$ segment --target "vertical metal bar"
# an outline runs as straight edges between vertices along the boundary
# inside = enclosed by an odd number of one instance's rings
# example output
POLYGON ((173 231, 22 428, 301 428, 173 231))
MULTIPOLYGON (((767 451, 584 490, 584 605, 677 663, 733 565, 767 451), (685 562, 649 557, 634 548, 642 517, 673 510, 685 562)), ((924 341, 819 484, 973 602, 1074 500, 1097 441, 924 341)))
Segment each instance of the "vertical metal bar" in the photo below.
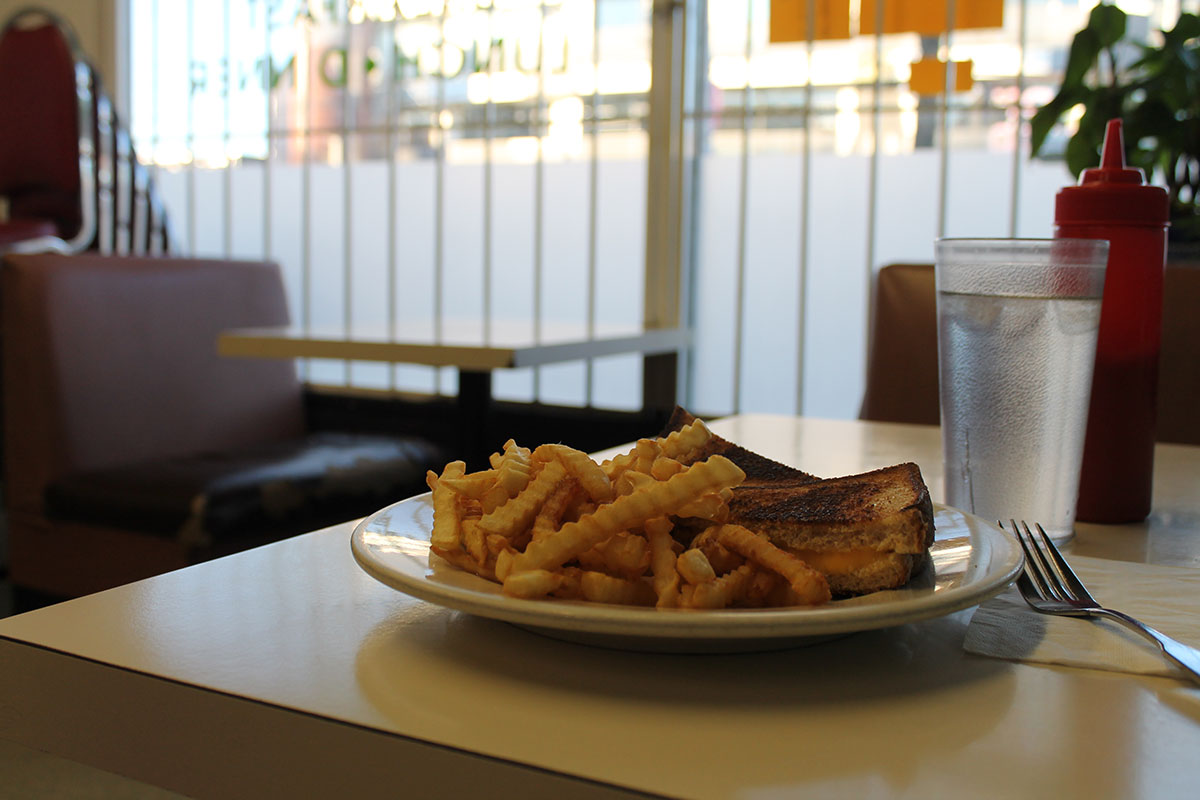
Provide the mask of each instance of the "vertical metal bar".
MULTIPOLYGON (((542 307, 544 256, 543 228, 544 222, 544 149, 545 133, 543 129, 546 116, 543 112, 545 101, 544 70, 544 29, 546 17, 546 7, 544 2, 539 2, 539 23, 537 53, 537 97, 533 115, 537 145, 535 166, 533 256, 534 260, 533 337, 535 342, 542 342, 542 307)), ((541 368, 535 366, 533 374, 533 395, 535 402, 540 400, 541 368)))
POLYGON ((232 33, 230 0, 223 0, 223 50, 225 82, 224 89, 222 148, 223 152, 224 170, 222 186, 224 195, 222 232, 224 257, 228 259, 232 257, 233 193, 232 185, 231 132, 231 109, 233 89, 231 39, 232 33))
MULTIPOLYGON (((398 309, 397 293, 398 289, 397 261, 398 257, 397 210, 397 167, 396 158, 395 79, 398 66, 396 49, 397 43, 396 37, 399 15, 395 14, 391 19, 388 30, 388 54, 386 61, 388 71, 385 85, 387 93, 385 101, 385 138, 387 150, 387 207, 388 211, 386 229, 387 273, 387 312, 388 336, 391 340, 397 335, 398 309)), ((389 366, 389 385, 392 390, 398 389, 398 364, 392 362, 389 366)))
POLYGON ((264 38, 264 78, 266 152, 263 161, 263 197, 262 250, 264 260, 272 260, 272 226, 271 221, 272 203, 271 165, 274 142, 271 102, 272 53, 271 9, 269 4, 263 2, 264 38))
MULTIPOLYGON (((150 69, 151 77, 151 120, 150 155, 147 167, 151 184, 156 183, 159 174, 158 161, 159 149, 161 145, 160 115, 159 94, 160 90, 159 79, 159 4, 160 0, 153 0, 151 4, 151 21, 150 25, 152 33, 150 45, 151 61, 150 69)), ((149 207, 147 214, 153 213, 153 207, 149 207)))
MULTIPOLYGON (((680 149, 684 91, 681 65, 687 47, 686 4, 677 0, 654 0, 652 9, 651 58, 651 79, 648 126, 649 151, 647 156, 645 291, 643 307, 643 324, 650 328, 676 327, 680 322, 682 296, 681 291, 682 198, 678 197, 682 165, 680 149)), ((673 354, 643 357, 643 408, 669 408, 677 399, 678 377, 678 358, 673 354)))
POLYGON ((939 238, 946 235, 948 210, 949 178, 949 131, 950 99, 954 84, 954 68, 951 52, 951 41, 955 20, 955 2, 946 2, 945 66, 941 107, 940 175, 938 201, 938 223, 937 234, 939 238))
POLYGON ((1016 116, 1014 132, 1014 148, 1012 166, 1011 198, 1008 236, 1017 237, 1020 206, 1020 191, 1022 172, 1022 159, 1023 97, 1026 84, 1025 59, 1027 44, 1027 22, 1028 0, 1021 0, 1019 7, 1018 42, 1018 63, 1016 109, 1016 116))
MULTIPOLYGON (((435 125, 438 138, 438 145, 436 150, 434 198, 434 290, 434 330, 435 342, 439 343, 443 340, 444 244, 444 179, 446 155, 446 134, 439 126, 435 125)), ((443 3, 439 21, 439 68, 436 98, 438 113, 445 108, 446 93, 444 35, 447 3, 443 3)), ((441 371, 436 371, 435 385, 440 392, 441 385, 441 371)))
MULTIPOLYGON (((692 14, 685 16, 685 41, 690 43, 684 58, 685 65, 690 64, 690 70, 685 72, 684 81, 691 80, 691 114, 692 118, 690 162, 687 166, 689 189, 679 200, 688 204, 686 214, 681 214, 681 264, 687 275, 680 280, 682 318, 679 324, 688 325, 697 317, 697 294, 695 288, 698 281, 699 263, 699 232, 702 212, 703 182, 703 160, 708 148, 709 127, 712 122, 711 111, 708 107, 708 2, 694 4, 692 14)), ((682 351, 678 371, 682 378, 682 402, 685 407, 692 407, 695 390, 694 348, 688 347, 682 351)))
MULTIPOLYGON (((312 223, 311 171, 312 167, 312 81, 313 77, 311 20, 304 23, 304 38, 305 66, 302 133, 303 149, 301 171, 301 196, 302 218, 301 253, 301 324, 305 333, 310 330, 312 318, 312 269, 311 238, 314 227, 312 223)), ((307 359, 301 362, 302 376, 306 377, 310 374, 311 361, 307 359)))
POLYGON ((196 232, 196 169, 194 104, 195 96, 191 70, 194 62, 194 41, 195 17, 194 0, 188 0, 187 9, 187 41, 186 45, 188 78, 188 99, 186 117, 186 131, 185 138, 189 154, 189 164, 186 176, 186 192, 188 196, 188 209, 187 224, 189 252, 193 255, 197 253, 196 232))
MULTIPOLYGON (((596 305, 598 242, 598 165, 599 125, 598 114, 600 46, 599 41, 600 17, 600 0, 593 0, 592 75, 592 94, 589 101, 590 119, 589 198, 587 242, 587 288, 586 330, 588 339, 594 338, 596 327, 596 305)), ((594 406, 594 378, 595 368, 594 359, 588 358, 585 363, 585 385, 584 390, 585 406, 594 406)))
POLYGON ((808 245, 811 192, 811 128, 813 91, 812 76, 813 57, 815 48, 815 29, 816 23, 815 0, 808 0, 806 7, 806 57, 807 73, 804 91, 804 108, 801 162, 802 169, 799 223, 799 241, 797 315, 797 345, 795 413, 803 414, 804 369, 805 363, 804 351, 808 272, 808 245))
MULTIPOLYGON (((874 0, 876 7, 876 22, 874 62, 875 73, 874 78, 872 108, 872 145, 869 166, 867 216, 867 247, 865 268, 867 285, 871 286, 874 276, 874 266, 876 250, 876 241, 879 170, 879 141, 881 133, 882 53, 883 42, 884 0, 874 0)), ((863 324, 864 342, 869 341, 869 314, 864 314, 863 324)), ((863 369, 865 378, 866 359, 863 358, 863 369)))
MULTIPOLYGON (((351 116, 353 112, 353 93, 351 87, 351 66, 355 61, 352 50, 354 44, 353 29, 348 13, 345 18, 346 54, 342 87, 342 116, 340 130, 342 157, 343 211, 343 330, 349 336, 353 319, 353 203, 352 199, 353 183, 350 162, 352 157, 351 134, 351 116)), ((352 362, 347 358, 343 363, 344 384, 348 386, 352 384, 352 362)))
POLYGON ((493 69, 494 61, 492 49, 494 16, 494 5, 489 5, 487 10, 488 56, 487 74, 488 78, 488 92, 484 108, 484 116, 482 132, 484 148, 483 181, 483 223, 482 240, 483 334, 485 343, 490 343, 492 335, 492 288, 493 266, 493 155, 492 125, 495 108, 493 97, 493 69))
POLYGON ((742 361, 744 342, 745 308, 745 292, 748 242, 747 237, 748 209, 750 129, 753 100, 753 91, 750 81, 750 64, 752 53, 753 29, 753 0, 746 0, 746 34, 744 52, 746 67, 746 83, 743 94, 742 113, 742 134, 738 198, 738 227, 733 340, 733 381, 732 412, 737 413, 741 412, 742 361))

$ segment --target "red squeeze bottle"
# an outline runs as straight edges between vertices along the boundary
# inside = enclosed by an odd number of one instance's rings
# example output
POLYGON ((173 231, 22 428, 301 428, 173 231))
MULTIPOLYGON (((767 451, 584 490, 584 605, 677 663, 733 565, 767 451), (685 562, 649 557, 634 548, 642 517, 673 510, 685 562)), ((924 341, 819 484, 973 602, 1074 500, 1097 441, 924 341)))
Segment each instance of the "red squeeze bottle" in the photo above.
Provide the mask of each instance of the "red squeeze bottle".
POLYGON ((1155 436, 1158 364, 1161 340, 1162 297, 1169 204, 1165 189, 1147 185, 1142 170, 1125 167, 1121 119, 1108 121, 1100 167, 1084 170, 1077 185, 1063 188, 1056 197, 1055 237, 1105 239, 1110 241, 1076 518, 1086 522, 1117 523, 1143 521, 1150 511, 1155 436))

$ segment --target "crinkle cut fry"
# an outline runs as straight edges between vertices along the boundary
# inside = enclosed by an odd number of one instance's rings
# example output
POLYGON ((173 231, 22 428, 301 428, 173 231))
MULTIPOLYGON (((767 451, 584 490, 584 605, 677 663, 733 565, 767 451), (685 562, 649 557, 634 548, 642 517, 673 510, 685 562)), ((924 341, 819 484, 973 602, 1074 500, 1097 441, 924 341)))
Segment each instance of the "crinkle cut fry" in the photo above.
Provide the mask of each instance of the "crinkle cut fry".
POLYGON ((716 540, 729 549, 758 564, 779 574, 787 581, 802 603, 817 604, 828 602, 831 598, 828 582, 822 574, 797 557, 777 547, 764 538, 741 526, 725 524, 718 527, 715 532, 716 540))
POLYGON ((753 575, 753 566, 744 564, 733 571, 710 581, 693 585, 687 605, 692 608, 715 609, 728 607, 741 594, 753 575))
MULTIPOLYGON (((711 439, 712 434, 702 420, 697 420, 654 441, 661 451, 661 455, 673 459, 678 459, 682 456, 693 452, 711 439)), ((601 466, 613 481, 636 463, 639 454, 636 443, 633 450, 605 461, 601 466)))
POLYGON ((701 493, 739 484, 746 476, 734 463, 718 454, 695 464, 665 481, 652 484, 597 508, 595 512, 575 522, 565 524, 555 533, 529 545, 525 552, 516 557, 513 564, 514 571, 533 569, 554 569, 616 532, 642 526, 647 519, 672 513, 701 493))
POLYGON ((547 461, 555 459, 562 463, 568 473, 575 479, 594 502, 603 503, 613 499, 613 487, 607 474, 585 453, 561 444, 544 444, 533 450, 533 460, 538 461, 547 461))
POLYGON ((670 608, 677 607, 680 601, 679 592, 680 576, 676 569, 676 559, 674 540, 670 533, 674 524, 666 517, 658 517, 645 521, 644 530, 651 550, 651 569, 653 577, 652 583, 657 600, 656 606, 660 608, 670 608))
POLYGON ((510 536, 523 532, 531 523, 545 500, 566 476, 565 468, 560 462, 555 461, 547 463, 520 493, 481 519, 479 525, 484 532, 510 536))
POLYGON ((454 461, 447 464, 439 478, 427 479, 432 488, 433 524, 431 534, 431 543, 447 550, 455 550, 461 547, 461 531, 456 492, 445 481, 461 477, 465 472, 465 461, 454 461))
POLYGON ((490 565, 476 561, 470 554, 463 550, 448 550, 435 546, 431 546, 431 551, 454 566, 492 581, 498 581, 494 571, 490 565))
POLYGON ((568 477, 559 484, 546 500, 535 517, 531 527, 531 538, 536 540, 543 538, 558 529, 573 499, 574 494, 579 488, 578 482, 573 478, 568 477))

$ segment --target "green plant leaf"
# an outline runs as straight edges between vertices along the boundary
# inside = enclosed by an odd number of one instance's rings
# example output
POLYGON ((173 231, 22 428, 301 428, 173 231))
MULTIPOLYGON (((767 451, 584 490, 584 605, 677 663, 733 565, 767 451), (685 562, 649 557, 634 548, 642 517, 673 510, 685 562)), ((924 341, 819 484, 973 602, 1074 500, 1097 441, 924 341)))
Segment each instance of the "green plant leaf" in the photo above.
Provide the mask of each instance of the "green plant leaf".
POLYGON ((1090 131, 1079 130, 1068 142, 1065 154, 1068 168, 1074 176, 1078 177, 1083 170, 1087 168, 1097 166, 1099 162, 1099 145, 1094 139, 1090 131))
POLYGON ((1085 102, 1089 93, 1085 87, 1071 88, 1064 87, 1051 101, 1037 111, 1031 120, 1031 157, 1037 156, 1049 133, 1060 119, 1064 113, 1079 103, 1085 102))
POLYGON ((1064 88, 1074 88, 1084 86, 1084 79, 1090 69, 1095 65, 1102 48, 1098 35, 1088 27, 1076 33, 1070 48, 1062 86, 1064 88))
POLYGON ((1164 31, 1165 41, 1169 44, 1181 46, 1188 40, 1200 36, 1200 19, 1197 15, 1185 12, 1181 14, 1174 28, 1169 31, 1164 31))
POLYGON ((1126 13, 1114 5, 1101 4, 1094 7, 1089 17, 1086 29, 1090 31, 1095 35, 1100 47, 1109 47, 1115 44, 1123 38, 1126 32, 1126 13))

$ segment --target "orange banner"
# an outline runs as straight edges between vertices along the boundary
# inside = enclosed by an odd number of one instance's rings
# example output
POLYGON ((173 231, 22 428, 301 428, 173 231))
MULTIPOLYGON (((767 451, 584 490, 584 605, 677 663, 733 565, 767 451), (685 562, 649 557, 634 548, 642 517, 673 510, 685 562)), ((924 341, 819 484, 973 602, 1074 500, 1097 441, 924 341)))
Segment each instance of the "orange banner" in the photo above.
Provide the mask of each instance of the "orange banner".
MULTIPOLYGON (((909 87, 914 93, 926 95, 939 95, 944 93, 946 86, 946 63, 934 58, 926 58, 912 64, 909 82, 909 87)), ((971 60, 953 62, 954 74, 951 88, 955 92, 962 92, 971 89, 973 85, 972 69, 973 65, 971 60)))
MULTIPOLYGON (((947 31, 947 0, 860 0, 860 34, 875 34, 879 29, 877 21, 880 4, 883 12, 882 33, 887 34, 912 32, 933 37, 947 31)), ((955 0, 953 24, 954 30, 1003 27, 1003 0, 955 0)))
POLYGON ((814 23, 812 39, 816 40, 847 39, 850 35, 849 0, 771 0, 770 11, 769 42, 774 43, 808 41, 808 23, 811 3, 814 23))

